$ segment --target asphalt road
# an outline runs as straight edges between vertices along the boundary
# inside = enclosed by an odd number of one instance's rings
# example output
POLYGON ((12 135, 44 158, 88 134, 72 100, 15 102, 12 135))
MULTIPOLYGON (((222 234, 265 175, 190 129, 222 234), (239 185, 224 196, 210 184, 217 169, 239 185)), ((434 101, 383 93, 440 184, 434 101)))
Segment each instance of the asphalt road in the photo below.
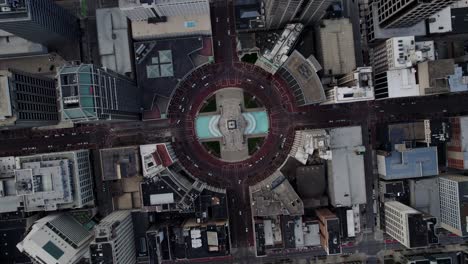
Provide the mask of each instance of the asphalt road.
MULTIPOLYGON (((168 120, 139 121, 119 123, 80 125, 74 128, 50 130, 40 130, 22 129, 11 131, 0 131, 0 156, 19 155, 68 150, 101 148, 174 141, 174 146, 183 165, 195 175, 208 183, 227 188, 233 248, 241 249, 244 254, 231 263, 260 263, 252 257, 247 249, 253 245, 253 237, 248 190, 248 186, 268 176, 271 171, 279 167, 287 156, 295 130, 338 127, 354 125, 362 126, 364 142, 367 148, 365 159, 366 182, 368 198, 366 224, 373 229, 374 219, 372 212, 372 185, 374 178, 371 151, 374 147, 372 137, 376 124, 419 120, 429 118, 441 118, 468 114, 468 93, 463 93, 407 98, 390 99, 378 101, 336 105, 295 107, 283 84, 274 76, 270 76, 252 66, 239 63, 235 49, 235 23, 232 2, 217 0, 211 5, 215 63, 201 68, 185 79, 171 102, 174 111, 168 120), (266 106, 271 116, 271 131, 268 145, 250 160, 239 164, 221 164, 204 153, 195 138, 193 128, 194 115, 205 97, 218 89, 231 86, 241 87, 257 95, 266 106)), ((369 239, 359 244, 344 249, 345 253, 364 252, 372 255, 382 249, 395 246, 369 239)), ((291 258, 306 259, 323 255, 323 251, 316 251, 291 254, 291 258)), ((280 260, 284 256, 272 256, 272 261, 280 260)), ((262 263, 267 263, 268 258, 264 258, 262 263)))

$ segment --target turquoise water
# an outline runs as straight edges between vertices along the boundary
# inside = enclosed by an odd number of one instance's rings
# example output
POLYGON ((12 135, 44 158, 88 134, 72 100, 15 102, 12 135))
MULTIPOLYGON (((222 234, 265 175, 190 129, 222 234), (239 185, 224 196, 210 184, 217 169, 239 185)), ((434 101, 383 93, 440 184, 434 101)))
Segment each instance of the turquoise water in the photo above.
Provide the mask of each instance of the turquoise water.
POLYGON ((259 134, 268 133, 269 126, 269 122, 267 113, 264 111, 260 111, 262 112, 253 112, 243 113, 243 115, 246 119, 248 123, 248 125, 245 132, 246 135, 252 135, 259 134))
POLYGON ((218 138, 222 136, 217 127, 217 124, 220 117, 219 115, 211 115, 207 116, 200 116, 196 118, 195 122, 195 126, 196 134, 198 138, 203 139, 218 138))
MULTIPOLYGON (((196 134, 199 139, 205 139, 218 138, 222 137, 222 135, 218 128, 218 124, 220 115, 210 115, 206 116, 200 116, 196 118, 195 122, 195 126, 196 134)), ((264 134, 268 133, 269 127, 269 122, 268 115, 266 111, 260 111, 258 112, 250 112, 242 113, 248 124, 245 130, 245 135, 251 135, 264 134)))

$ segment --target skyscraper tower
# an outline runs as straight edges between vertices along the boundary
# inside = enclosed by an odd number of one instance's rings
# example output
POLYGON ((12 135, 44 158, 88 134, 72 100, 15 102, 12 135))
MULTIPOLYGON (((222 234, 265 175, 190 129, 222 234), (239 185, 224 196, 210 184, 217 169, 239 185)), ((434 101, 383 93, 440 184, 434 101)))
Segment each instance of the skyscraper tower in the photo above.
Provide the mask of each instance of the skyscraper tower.
POLYGON ((127 77, 104 68, 100 68, 90 64, 82 64, 80 65, 68 65, 63 67, 59 72, 58 76, 60 112, 62 121, 68 120, 74 122, 87 122, 107 120, 136 120, 140 118, 141 96, 140 90, 134 81, 127 77))
POLYGON ((103 263, 126 264, 131 264, 136 263, 136 259, 134 238, 132 216, 130 210, 122 210, 120 211, 115 211, 106 217, 94 228, 95 232, 95 240, 90 245, 91 263, 94 264, 103 263))
POLYGON ((412 26, 436 13, 446 7, 452 4, 456 0, 394 0, 390 1, 386 0, 378 0, 377 3, 379 25, 383 28, 393 28, 408 27, 412 26))
POLYGON ((5 127, 28 127, 49 125, 56 124, 58 120, 57 96, 55 86, 55 80, 34 74, 13 70, 8 71, 0 71, 0 128, 5 127))
POLYGON ((56 47, 66 42, 71 42, 79 40, 80 32, 79 21, 76 17, 60 6, 56 4, 51 0, 2 0, 0 3, 0 28, 15 35, 34 42, 43 44, 50 47, 56 47))
POLYGON ((331 4, 332 0, 266 0, 265 2, 266 28, 276 29, 284 27, 286 23, 295 22, 299 22, 305 25, 311 25, 320 21, 329 5, 331 4))

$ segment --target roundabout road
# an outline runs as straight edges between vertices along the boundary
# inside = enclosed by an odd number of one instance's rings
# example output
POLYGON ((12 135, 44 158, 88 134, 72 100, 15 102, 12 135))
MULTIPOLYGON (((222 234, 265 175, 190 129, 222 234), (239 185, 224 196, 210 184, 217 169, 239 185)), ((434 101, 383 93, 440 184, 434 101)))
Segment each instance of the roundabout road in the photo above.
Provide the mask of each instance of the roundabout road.
POLYGON ((250 185, 262 180, 267 177, 279 167, 286 159, 292 145, 294 129, 290 118, 295 109, 289 89, 271 75, 259 68, 250 64, 236 63, 232 64, 215 64, 207 65, 196 70, 182 81, 173 95, 168 108, 169 117, 173 126, 173 135, 174 139, 173 146, 179 160, 192 175, 212 185, 224 188, 238 184, 239 180, 244 181, 250 185), (238 162, 229 162, 223 161, 209 154, 199 142, 196 135, 194 127, 195 119, 204 101, 217 91, 229 87, 240 88, 258 98, 265 107, 269 116, 270 130, 261 148, 248 159, 238 162))

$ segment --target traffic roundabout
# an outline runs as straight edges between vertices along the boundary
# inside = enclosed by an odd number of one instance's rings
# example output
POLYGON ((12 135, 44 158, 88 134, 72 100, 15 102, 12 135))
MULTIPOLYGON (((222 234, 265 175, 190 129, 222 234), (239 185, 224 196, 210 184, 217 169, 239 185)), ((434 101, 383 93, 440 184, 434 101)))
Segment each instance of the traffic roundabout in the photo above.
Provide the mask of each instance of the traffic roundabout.
POLYGON ((177 157, 185 170, 193 176, 215 186, 226 187, 244 181, 249 184, 253 184, 266 178, 283 164, 289 153, 294 137, 294 129, 290 117, 295 108, 293 102, 293 98, 283 81, 253 65, 242 63, 232 64, 209 64, 194 70, 181 81, 171 97, 167 112, 172 124, 174 138, 172 144, 177 157))

